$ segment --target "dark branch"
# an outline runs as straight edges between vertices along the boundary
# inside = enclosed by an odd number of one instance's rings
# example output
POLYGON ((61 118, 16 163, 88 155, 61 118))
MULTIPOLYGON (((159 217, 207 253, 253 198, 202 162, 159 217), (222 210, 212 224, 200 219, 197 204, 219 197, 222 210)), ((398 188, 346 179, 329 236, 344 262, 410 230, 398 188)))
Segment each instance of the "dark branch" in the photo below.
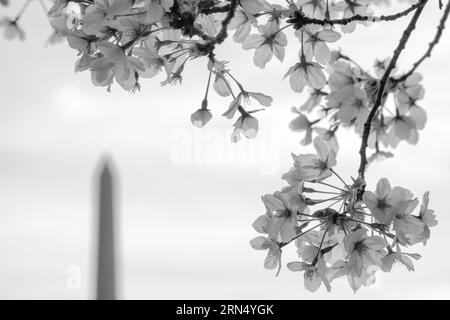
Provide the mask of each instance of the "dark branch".
POLYGON ((230 0, 230 3, 228 8, 228 12, 221 24, 221 29, 217 35, 215 37, 213 41, 216 44, 220 44, 226 39, 228 35, 227 32, 227 28, 229 24, 234 16, 238 4, 238 0, 230 0))
POLYGON ((397 20, 397 19, 407 15, 411 12, 423 6, 426 1, 420 0, 416 3, 405 10, 392 15, 370 16, 363 16, 358 14, 347 18, 337 19, 318 19, 305 16, 302 12, 298 11, 295 12, 295 17, 286 21, 289 23, 295 23, 294 28, 298 29, 305 25, 310 24, 316 24, 324 26, 327 25, 345 25, 355 21, 362 22, 368 22, 391 21, 397 20))
POLYGON ((207 15, 215 13, 224 13, 229 11, 231 6, 229 5, 231 4, 226 4, 228 5, 218 7, 214 7, 208 8, 200 9, 200 13, 207 15))
POLYGON ((443 31, 445 27, 445 23, 449 15, 450 11, 450 1, 449 1, 444 11, 443 15, 437 28, 437 31, 435 36, 433 40, 429 44, 429 48, 421 58, 413 64, 413 67, 405 74, 399 78, 398 79, 394 79, 395 82, 401 82, 405 80, 411 75, 414 73, 414 72, 419 66, 426 58, 430 57, 433 49, 438 43, 442 35, 443 31))
POLYGON ((424 6, 428 0, 421 0, 421 5, 417 9, 414 14, 406 29, 405 29, 397 47, 394 51, 393 56, 381 80, 380 81, 375 102, 364 125, 364 128, 360 150, 360 164, 358 172, 361 179, 364 180, 364 175, 367 163, 367 158, 366 151, 368 144, 368 140, 371 129, 371 125, 376 113, 378 109, 382 104, 383 92, 390 74, 393 69, 396 65, 397 61, 409 38, 411 33, 415 29, 417 21, 423 10, 424 6))

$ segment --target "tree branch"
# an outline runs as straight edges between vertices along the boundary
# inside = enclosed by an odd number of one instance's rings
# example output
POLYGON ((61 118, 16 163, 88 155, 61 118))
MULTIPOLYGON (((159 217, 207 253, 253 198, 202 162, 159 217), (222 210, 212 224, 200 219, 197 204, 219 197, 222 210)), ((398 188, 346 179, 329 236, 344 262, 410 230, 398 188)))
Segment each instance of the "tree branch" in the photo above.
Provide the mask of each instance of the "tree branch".
POLYGON ((438 43, 442 35, 443 31, 445 27, 445 24, 450 12, 450 1, 448 1, 448 2, 438 26, 437 27, 437 31, 435 36, 433 40, 429 44, 429 48, 421 58, 413 64, 413 67, 405 74, 399 78, 398 79, 394 79, 395 82, 401 82, 405 80, 411 75, 414 73, 414 72, 419 66, 426 58, 430 57, 433 49, 438 43))
POLYGON ((416 3, 405 10, 392 15, 370 16, 364 16, 357 14, 347 18, 337 19, 318 19, 309 17, 298 11, 295 12, 295 17, 286 21, 295 24, 294 28, 298 29, 305 25, 310 24, 317 24, 322 26, 329 25, 346 25, 350 23, 355 21, 362 22, 372 22, 389 21, 393 21, 397 19, 407 15, 411 12, 423 6, 426 1, 420 0, 416 3))
POLYGON ((364 181, 364 175, 367 163, 367 158, 366 151, 368 144, 368 139, 370 134, 371 126, 373 120, 378 109, 381 105, 383 96, 384 89, 386 85, 388 79, 391 72, 396 65, 397 61, 409 38, 411 33, 415 29, 417 21, 422 12, 424 7, 428 0, 420 0, 421 5, 417 7, 417 9, 407 27, 404 31, 397 47, 394 51, 393 56, 387 68, 380 81, 377 93, 376 99, 372 108, 364 125, 364 129, 362 137, 361 145, 359 153, 360 153, 360 165, 358 170, 359 176, 364 181))
POLYGON ((229 5, 231 4, 226 4, 228 5, 218 7, 214 7, 201 9, 198 11, 201 13, 207 15, 215 13, 222 13, 229 12, 231 6, 229 5))
POLYGON ((221 29, 218 34, 217 34, 213 40, 214 44, 220 44, 226 39, 228 35, 227 32, 227 28, 229 24, 234 16, 238 4, 238 0, 230 0, 230 3, 228 8, 228 12, 221 24, 221 29))

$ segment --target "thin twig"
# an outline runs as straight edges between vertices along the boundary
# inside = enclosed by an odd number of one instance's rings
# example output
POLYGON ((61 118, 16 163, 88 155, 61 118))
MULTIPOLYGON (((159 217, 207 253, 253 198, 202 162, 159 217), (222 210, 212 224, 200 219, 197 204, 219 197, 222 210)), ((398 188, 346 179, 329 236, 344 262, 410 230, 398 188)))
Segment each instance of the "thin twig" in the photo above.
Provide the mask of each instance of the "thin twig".
POLYGON ((224 6, 217 7, 203 8, 205 9, 199 8, 199 11, 201 14, 208 15, 215 13, 224 13, 229 11, 232 5, 228 4, 224 6))
POLYGON ((367 162, 367 158, 366 151, 368 144, 368 139, 370 134, 372 122, 378 109, 381 105, 384 91, 387 81, 391 72, 396 65, 397 61, 409 38, 413 30, 415 29, 417 21, 420 16, 422 12, 424 7, 428 0, 421 0, 422 5, 418 7, 408 25, 404 31, 398 45, 394 51, 393 56, 380 81, 375 102, 372 108, 364 125, 364 129, 362 137, 361 146, 359 151, 360 155, 360 165, 358 170, 359 176, 363 181, 367 162))
POLYGON ((204 99, 204 100, 208 100, 207 99, 209 91, 210 84, 211 80, 212 72, 213 68, 211 68, 209 73, 207 85, 205 94, 204 99))
POLYGON ((234 16, 236 9, 238 5, 238 0, 230 0, 230 6, 228 10, 228 12, 225 18, 222 22, 221 24, 221 28, 217 35, 214 37, 213 42, 215 44, 221 44, 227 37, 228 36, 227 31, 228 26, 234 16))
POLYGON ((15 21, 17 22, 22 16, 28 7, 32 0, 26 0, 26 1, 21 8, 19 12, 16 16, 15 21))
POLYGON ((301 236, 311 231, 316 228, 321 226, 327 222, 323 222, 297 235, 287 242, 281 242, 279 246, 281 248, 287 245, 301 236))
POLYGON ((336 189, 343 192, 348 192, 345 190, 340 188, 324 182, 322 181, 316 181, 318 182, 314 182, 316 183, 324 185, 329 187, 332 188, 336 189))
POLYGON ((413 67, 405 74, 399 78, 394 80, 396 81, 394 82, 401 82, 405 80, 413 73, 426 58, 430 57, 433 49, 438 43, 442 35, 443 31, 445 27, 445 24, 450 12, 450 1, 448 1, 448 2, 441 19, 438 26, 437 27, 437 31, 434 38, 429 44, 429 48, 421 58, 413 64, 413 67))
POLYGON ((347 189, 350 189, 346 182, 343 179, 340 175, 331 168, 329 170, 342 182, 347 189))
POLYGON ((322 236, 320 244, 318 248, 318 251, 316 255, 311 264, 314 265, 316 265, 317 262, 322 249, 322 244, 323 246, 324 239, 327 233, 328 229, 327 228, 324 232, 323 236, 322 236))
POLYGON ((335 205, 341 201, 343 201, 343 199, 339 199, 337 200, 328 206, 326 207, 329 208, 330 208, 335 205))
POLYGON ((411 12, 421 7, 423 7, 426 1, 420 0, 417 3, 402 11, 394 14, 389 15, 373 16, 364 16, 357 14, 347 18, 337 19, 318 19, 309 17, 298 11, 295 12, 295 17, 286 22, 295 22, 295 28, 298 29, 305 25, 310 24, 316 24, 324 26, 327 25, 346 25, 352 22, 358 21, 359 22, 369 22, 392 21, 397 20, 397 19, 407 15, 411 12))
MULTIPOLYGON (((236 95, 234 94, 230 85, 227 81, 224 74, 219 70, 218 73, 219 75, 223 80, 225 84, 229 90, 234 100, 235 98, 236 100, 236 95)), ((239 105, 238 108, 238 110, 242 116, 248 116, 249 113, 241 106, 243 105, 239 105)))

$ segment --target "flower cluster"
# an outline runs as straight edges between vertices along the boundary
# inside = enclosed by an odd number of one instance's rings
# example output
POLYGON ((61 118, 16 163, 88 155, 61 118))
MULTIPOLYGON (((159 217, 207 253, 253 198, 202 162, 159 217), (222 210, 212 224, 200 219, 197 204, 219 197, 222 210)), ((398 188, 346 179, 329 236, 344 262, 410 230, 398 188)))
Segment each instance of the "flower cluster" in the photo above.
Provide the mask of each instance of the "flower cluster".
MULTIPOLYGON (((90 71, 93 85, 110 89, 114 82, 130 93, 141 89, 141 78, 149 78, 161 73, 165 75, 162 85, 182 83, 184 69, 189 61, 202 57, 207 59, 206 67, 208 79, 206 93, 200 108, 191 115, 191 122, 198 127, 202 127, 212 119, 212 113, 208 106, 208 93, 212 74, 214 90, 221 96, 233 98, 229 109, 222 115, 230 119, 239 111, 231 139, 234 143, 242 137, 255 138, 259 126, 254 114, 257 110, 245 110, 250 96, 265 108, 273 101, 265 95, 257 93, 260 98, 255 98, 231 73, 225 62, 216 57, 215 48, 223 42, 232 31, 235 42, 241 43, 243 50, 254 50, 253 62, 257 67, 264 68, 274 57, 283 62, 288 41, 285 33, 290 27, 300 42, 298 60, 285 74, 294 92, 303 92, 305 85, 313 90, 313 97, 309 100, 307 110, 318 110, 321 95, 329 100, 320 119, 328 115, 333 119, 329 130, 314 126, 314 132, 324 137, 328 136, 332 139, 339 125, 354 125, 360 128, 370 100, 366 91, 372 89, 377 80, 360 70, 354 70, 335 56, 328 46, 341 38, 341 34, 354 31, 358 23, 367 24, 371 11, 370 6, 379 4, 377 0, 345 0, 341 1, 309 0, 287 1, 286 5, 272 4, 264 0, 57 0, 47 10, 44 0, 38 0, 46 11, 54 31, 48 42, 55 43, 64 39, 79 55, 74 68, 77 72, 90 71), (325 93, 324 86, 329 86, 331 93, 325 93), (330 68, 328 79, 324 68, 330 68)), ((422 129, 425 121, 423 109, 405 100, 409 97, 415 101, 420 98, 413 82, 407 80, 393 84, 391 90, 399 93, 398 113, 390 117, 377 117, 376 131, 372 140, 394 146, 401 140, 417 142, 417 130, 422 129)), ((15 18, 2 18, 0 25, 8 39, 24 39, 25 35, 19 23, 23 13, 31 0, 24 0, 24 6, 15 18)), ((311 141, 310 128, 312 124, 306 122, 296 126, 292 124, 294 130, 307 130, 307 137, 302 142, 306 144, 311 141)), ((3 6, 9 1, 2 1, 3 6)))
MULTIPOLYGON (((305 136, 301 141, 304 146, 312 143, 313 133, 331 143, 335 150, 339 149, 336 133, 339 127, 353 128, 359 136, 363 135, 364 125, 377 96, 380 79, 389 63, 388 59, 376 62, 373 74, 364 70, 352 60, 338 51, 334 51, 330 54, 333 57, 327 66, 328 75, 326 85, 312 89, 308 98, 301 106, 292 110, 298 115, 290 122, 290 128, 296 132, 304 132, 305 136)), ((413 144, 417 143, 420 130, 424 129, 427 119, 426 112, 419 104, 424 95, 424 89, 421 84, 422 76, 418 73, 414 73, 405 77, 392 75, 388 79, 383 95, 382 104, 372 121, 368 142, 368 146, 375 150, 368 161, 382 158, 391 157, 392 153, 387 151, 387 148, 395 148, 401 140, 413 144), (386 150, 381 150, 382 146, 386 150)))
POLYGON ((93 84, 109 89, 113 83, 117 83, 125 90, 132 92, 139 90, 141 78, 149 78, 161 73, 165 74, 166 79, 160 83, 164 85, 181 83, 184 69, 188 62, 199 57, 207 57, 208 79, 205 96, 199 109, 191 115, 191 121, 195 127, 202 127, 211 120, 212 114, 208 106, 208 95, 210 84, 219 95, 224 97, 231 96, 232 100, 227 111, 222 115, 230 120, 239 112, 231 139, 235 143, 242 136, 254 139, 258 130, 258 122, 253 114, 261 109, 246 110, 252 100, 264 107, 272 105, 272 98, 264 94, 247 90, 231 73, 225 62, 217 59, 214 53, 215 46, 223 41, 228 25, 236 24, 232 19, 238 6, 244 12, 256 12, 263 9, 257 5, 260 1, 231 1, 230 8, 224 8, 219 1, 203 0, 143 0, 139 1, 97 0, 91 3, 83 1, 57 1, 49 11, 50 22, 59 35, 66 38, 70 47, 78 51, 80 56, 76 63, 76 71, 90 71, 93 84), (233 91, 233 84, 238 91, 233 91))
POLYGON ((287 268, 292 271, 299 271, 303 273, 305 288, 313 292, 323 284, 329 292, 333 280, 345 276, 354 292, 362 286, 368 286, 374 283, 376 271, 390 272, 395 262, 404 265, 409 271, 414 270, 413 259, 420 259, 420 254, 403 252, 401 248, 421 243, 425 244, 430 237, 430 228, 437 224, 433 210, 428 208, 429 193, 425 191, 420 208, 418 199, 407 189, 400 187, 392 187, 386 178, 379 179, 375 192, 365 190, 365 185, 361 179, 353 179, 347 183, 335 170, 336 162, 336 151, 323 139, 316 137, 313 142, 317 154, 293 154, 294 165, 282 178, 289 184, 280 191, 262 196, 266 212, 257 218, 253 224, 254 229, 263 235, 254 238, 250 243, 253 249, 268 251, 264 264, 265 268, 280 271, 282 264, 281 260, 283 248, 289 244, 295 242, 299 260, 287 263, 287 268))

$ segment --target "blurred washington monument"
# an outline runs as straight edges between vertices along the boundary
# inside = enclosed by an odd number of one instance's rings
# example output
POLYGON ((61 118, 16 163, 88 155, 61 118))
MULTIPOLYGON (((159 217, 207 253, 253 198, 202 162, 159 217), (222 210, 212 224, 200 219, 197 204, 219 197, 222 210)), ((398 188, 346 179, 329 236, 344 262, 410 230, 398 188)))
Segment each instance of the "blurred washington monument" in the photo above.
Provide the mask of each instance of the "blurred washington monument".
POLYGON ((112 170, 112 160, 108 157, 103 157, 99 166, 99 176, 97 173, 95 184, 98 188, 97 195, 98 227, 97 240, 96 291, 95 296, 97 300, 112 300, 116 299, 116 253, 115 242, 116 238, 115 221, 116 208, 115 191, 115 171, 112 170))

